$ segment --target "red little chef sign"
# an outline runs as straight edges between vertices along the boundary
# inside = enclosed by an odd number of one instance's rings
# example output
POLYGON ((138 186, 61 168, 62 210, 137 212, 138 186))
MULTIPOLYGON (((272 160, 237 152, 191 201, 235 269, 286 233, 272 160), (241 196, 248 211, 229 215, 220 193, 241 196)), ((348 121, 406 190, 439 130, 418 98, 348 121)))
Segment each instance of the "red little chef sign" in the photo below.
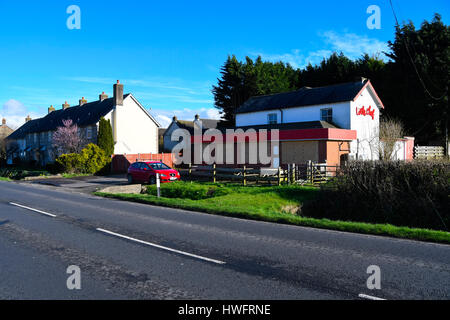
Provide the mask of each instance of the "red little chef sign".
POLYGON ((370 107, 369 105, 368 109, 365 109, 364 105, 363 107, 359 108, 361 109, 356 108, 356 114, 359 115, 367 116, 371 116, 372 120, 374 120, 375 109, 372 109, 371 105, 370 107))

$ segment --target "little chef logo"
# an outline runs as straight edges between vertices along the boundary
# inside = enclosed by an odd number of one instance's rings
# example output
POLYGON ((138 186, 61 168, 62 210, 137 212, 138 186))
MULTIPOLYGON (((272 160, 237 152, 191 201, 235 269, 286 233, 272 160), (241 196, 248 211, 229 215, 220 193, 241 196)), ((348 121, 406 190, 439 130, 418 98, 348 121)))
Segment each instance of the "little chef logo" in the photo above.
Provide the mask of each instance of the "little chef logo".
POLYGON ((369 106, 366 110, 364 106, 360 108, 361 109, 356 108, 356 114, 359 115, 367 116, 371 116, 372 120, 374 120, 375 111, 376 110, 371 108, 373 107, 369 106))

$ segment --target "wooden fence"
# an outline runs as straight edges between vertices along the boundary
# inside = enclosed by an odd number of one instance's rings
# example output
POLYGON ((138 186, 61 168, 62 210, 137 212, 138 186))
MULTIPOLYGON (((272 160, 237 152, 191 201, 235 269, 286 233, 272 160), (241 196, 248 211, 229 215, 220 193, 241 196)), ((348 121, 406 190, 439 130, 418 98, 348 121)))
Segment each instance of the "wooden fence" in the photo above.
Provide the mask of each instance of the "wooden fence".
POLYGON ((415 146, 414 149, 414 158, 417 159, 428 159, 426 160, 435 159, 440 159, 444 158, 444 147, 440 146, 415 146))
POLYGON ((273 184, 277 185, 286 184, 305 184, 318 185, 327 181, 336 174, 339 167, 335 166, 329 166, 325 164, 320 164, 309 162, 305 164, 291 164, 277 168, 253 168, 249 166, 243 166, 238 168, 213 165, 189 165, 177 168, 181 175, 183 180, 189 180, 219 182, 239 182, 244 185, 251 184, 273 184))

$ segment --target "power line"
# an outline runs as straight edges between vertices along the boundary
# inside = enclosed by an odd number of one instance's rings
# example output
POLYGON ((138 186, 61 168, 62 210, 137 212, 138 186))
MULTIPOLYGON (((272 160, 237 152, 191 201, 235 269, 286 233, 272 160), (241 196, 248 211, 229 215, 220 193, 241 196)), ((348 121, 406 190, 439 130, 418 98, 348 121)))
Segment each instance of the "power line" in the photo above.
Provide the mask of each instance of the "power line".
MULTIPOLYGON (((427 94, 434 100, 439 101, 443 99, 447 94, 448 96, 448 89, 446 89, 446 91, 442 96, 438 98, 431 94, 421 76, 411 55, 408 45, 406 37, 403 37, 403 41, 408 55, 411 62, 418 77, 420 82, 424 89, 427 94)), ((389 0, 390 4, 396 23, 398 30, 400 30, 400 26, 392 3, 392 0, 389 0)))

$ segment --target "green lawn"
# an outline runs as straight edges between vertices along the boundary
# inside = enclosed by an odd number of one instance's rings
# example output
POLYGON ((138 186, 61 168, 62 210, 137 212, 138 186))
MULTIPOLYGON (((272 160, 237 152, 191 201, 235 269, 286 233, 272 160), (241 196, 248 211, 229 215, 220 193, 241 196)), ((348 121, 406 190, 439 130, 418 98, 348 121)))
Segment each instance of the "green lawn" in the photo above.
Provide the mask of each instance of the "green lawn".
POLYGON ((162 197, 158 198, 154 195, 156 191, 154 186, 148 186, 148 194, 110 194, 97 192, 95 195, 149 204, 183 209, 256 220, 336 230, 378 235, 385 235, 394 237, 445 243, 450 243, 450 233, 441 231, 394 226, 387 224, 373 224, 360 222, 342 221, 335 221, 327 219, 318 219, 301 216, 301 205, 304 201, 314 198, 319 190, 313 187, 289 186, 256 187, 228 186, 217 184, 207 183, 205 184, 180 182, 162 185, 161 189, 162 197))

